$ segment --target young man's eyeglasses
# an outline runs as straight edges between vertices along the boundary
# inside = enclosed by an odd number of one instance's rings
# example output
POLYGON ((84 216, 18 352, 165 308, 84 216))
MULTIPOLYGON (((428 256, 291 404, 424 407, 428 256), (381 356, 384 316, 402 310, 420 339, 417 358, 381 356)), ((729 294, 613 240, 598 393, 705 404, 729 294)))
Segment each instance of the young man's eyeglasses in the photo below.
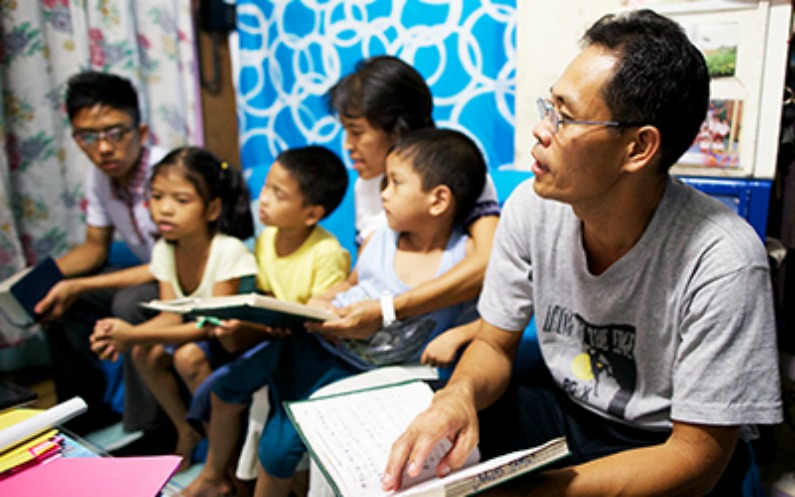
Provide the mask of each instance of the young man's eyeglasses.
POLYGON ((580 125, 604 126, 611 127, 626 127, 639 126, 639 123, 597 120, 587 120, 567 118, 562 117, 550 101, 543 98, 538 98, 537 102, 540 120, 548 120, 552 128, 553 133, 557 133, 561 126, 569 124, 580 125))
POLYGON ((124 126, 115 126, 102 130, 79 130, 74 132, 73 136, 81 145, 89 147, 98 145, 98 144, 102 139, 114 145, 118 144, 123 140, 125 136, 133 130, 133 128, 124 126))

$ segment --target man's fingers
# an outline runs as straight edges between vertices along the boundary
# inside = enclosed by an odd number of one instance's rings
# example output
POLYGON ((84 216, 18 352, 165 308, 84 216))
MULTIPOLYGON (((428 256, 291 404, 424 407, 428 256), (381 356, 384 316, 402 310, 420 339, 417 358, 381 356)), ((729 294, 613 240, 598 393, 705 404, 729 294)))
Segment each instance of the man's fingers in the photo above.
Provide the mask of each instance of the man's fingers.
POLYGON ((477 425, 473 428, 471 427, 460 432, 453 441, 453 446, 448 452, 440 461, 437 467, 437 475, 441 477, 445 476, 453 469, 461 468, 466 462, 469 456, 479 439, 477 425))
POLYGON ((400 488, 403 473, 411 477, 415 477, 421 472, 426 460, 444 435, 435 436, 430 434, 439 432, 430 428, 425 422, 428 418, 427 410, 411 424, 404 434, 393 443, 382 480, 382 489, 387 490, 395 490, 400 488))
POLYGON ((410 453, 413 446, 413 442, 412 435, 407 431, 396 441, 392 445, 382 480, 382 489, 386 491, 396 490, 400 488, 403 473, 410 453))

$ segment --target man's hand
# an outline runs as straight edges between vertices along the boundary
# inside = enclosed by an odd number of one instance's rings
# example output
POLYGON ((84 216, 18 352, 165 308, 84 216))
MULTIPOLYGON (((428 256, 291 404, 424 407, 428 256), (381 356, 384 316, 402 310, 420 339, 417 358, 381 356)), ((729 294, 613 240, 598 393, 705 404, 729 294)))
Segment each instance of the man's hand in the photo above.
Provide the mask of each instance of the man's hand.
POLYGON ((447 437, 453 444, 450 450, 440 461, 436 469, 437 475, 441 477, 462 466, 473 449, 477 445, 479 434, 479 427, 477 415, 471 396, 459 388, 452 387, 443 389, 436 393, 430 407, 415 418, 399 439, 393 443, 387 462, 382 483, 383 490, 392 491, 400 488, 402 476, 406 472, 408 476, 417 476, 431 451, 443 437, 447 437))
POLYGON ((380 302, 372 300, 355 303, 346 307, 334 310, 341 318, 320 323, 307 323, 306 326, 309 331, 346 339, 366 339, 373 335, 381 326, 381 311, 380 302))
POLYGON ((33 309, 40 316, 43 322, 51 321, 60 318, 71 306, 80 294, 80 285, 78 279, 67 279, 59 282, 52 287, 45 297, 40 300, 33 309))

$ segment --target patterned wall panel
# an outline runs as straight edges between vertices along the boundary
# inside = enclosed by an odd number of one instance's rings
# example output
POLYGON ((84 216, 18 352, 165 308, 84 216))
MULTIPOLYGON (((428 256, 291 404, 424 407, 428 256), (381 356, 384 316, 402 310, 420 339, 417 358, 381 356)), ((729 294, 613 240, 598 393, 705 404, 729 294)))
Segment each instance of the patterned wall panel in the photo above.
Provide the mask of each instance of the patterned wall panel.
POLYGON ((238 30, 240 41, 238 108, 240 125, 242 162, 255 196, 273 157, 285 148, 312 143, 327 145, 343 157, 341 125, 327 111, 324 95, 329 87, 364 57, 382 54, 396 55, 415 66, 427 80, 433 92, 437 125, 461 130, 474 139, 485 153, 491 169, 511 169, 513 161, 516 28, 516 0, 238 0, 238 30))

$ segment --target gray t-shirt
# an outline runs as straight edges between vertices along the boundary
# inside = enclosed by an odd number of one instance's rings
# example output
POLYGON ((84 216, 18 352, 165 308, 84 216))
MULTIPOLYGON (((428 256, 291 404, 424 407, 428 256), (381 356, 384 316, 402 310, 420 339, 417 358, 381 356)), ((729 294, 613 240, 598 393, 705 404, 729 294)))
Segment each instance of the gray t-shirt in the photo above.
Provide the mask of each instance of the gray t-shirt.
POLYGON ((530 180, 518 186, 504 207, 479 304, 480 315, 490 324, 506 330, 523 330, 534 311, 537 315, 538 336, 544 360, 558 385, 577 403, 600 415, 647 429, 668 429, 672 420, 713 425, 731 425, 777 423, 782 419, 772 294, 765 249, 752 227, 722 204, 672 178, 658 208, 643 236, 629 252, 597 277, 589 272, 582 244, 581 223, 569 205, 537 197, 530 180))

